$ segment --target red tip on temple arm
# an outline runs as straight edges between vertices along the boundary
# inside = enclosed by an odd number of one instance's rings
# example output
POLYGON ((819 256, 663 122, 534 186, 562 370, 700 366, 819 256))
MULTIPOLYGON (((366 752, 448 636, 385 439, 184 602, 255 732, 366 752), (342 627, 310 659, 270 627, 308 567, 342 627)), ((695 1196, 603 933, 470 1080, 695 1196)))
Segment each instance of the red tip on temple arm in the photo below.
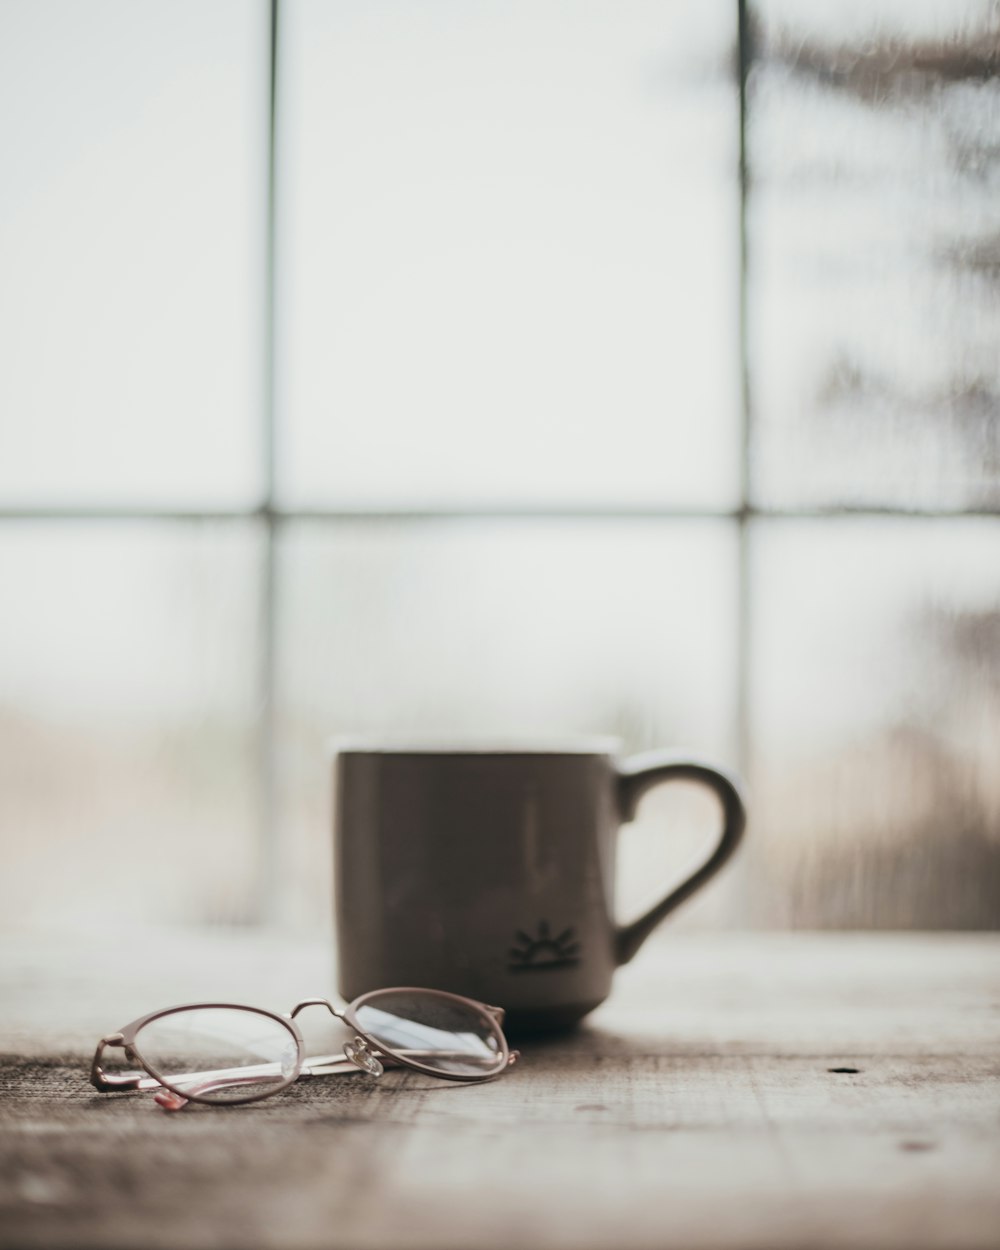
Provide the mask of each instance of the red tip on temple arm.
POLYGON ((170 1090, 163 1088, 154 1095, 154 1101, 165 1110, 170 1111, 178 1111, 182 1109, 187 1105, 189 1100, 177 1094, 170 1090))

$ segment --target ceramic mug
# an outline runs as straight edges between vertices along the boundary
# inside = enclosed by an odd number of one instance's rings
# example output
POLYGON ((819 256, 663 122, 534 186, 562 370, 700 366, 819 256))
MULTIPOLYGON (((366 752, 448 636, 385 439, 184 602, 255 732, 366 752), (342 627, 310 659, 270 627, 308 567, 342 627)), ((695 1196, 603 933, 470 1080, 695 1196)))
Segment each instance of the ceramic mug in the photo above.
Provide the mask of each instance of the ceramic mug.
POLYGON ((452 748, 339 743, 334 752, 334 829, 335 901, 340 993, 348 1002, 375 988, 398 985, 437 987, 506 1008, 512 1031, 551 1029, 573 1024, 607 997, 615 968, 629 960, 660 921, 712 877, 737 848, 746 818, 738 780, 719 768, 682 755, 659 751, 619 761, 613 740, 588 741, 536 749, 465 746, 452 748), (708 787, 720 801, 722 819, 715 847, 700 869, 634 922, 619 926, 614 916, 615 843, 619 825, 633 818, 639 798, 652 787, 678 779, 708 787))

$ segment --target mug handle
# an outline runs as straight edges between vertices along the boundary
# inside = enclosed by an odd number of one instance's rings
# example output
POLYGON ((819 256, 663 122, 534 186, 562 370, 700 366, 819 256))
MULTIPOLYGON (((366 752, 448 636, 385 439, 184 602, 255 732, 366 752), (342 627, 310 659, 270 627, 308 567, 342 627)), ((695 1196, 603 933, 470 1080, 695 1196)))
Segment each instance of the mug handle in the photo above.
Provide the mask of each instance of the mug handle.
POLYGON ((616 932, 616 958, 619 965, 629 961, 657 925, 673 910, 693 894, 721 868, 737 848, 745 829, 746 812, 740 783, 736 777, 706 763, 666 752, 652 752, 629 758, 618 765, 618 801, 621 820, 626 823, 634 818, 639 799, 653 786, 675 780, 693 781, 709 788, 719 800, 722 808, 723 822, 716 846, 704 863, 691 876, 639 918, 627 925, 619 926, 616 932))

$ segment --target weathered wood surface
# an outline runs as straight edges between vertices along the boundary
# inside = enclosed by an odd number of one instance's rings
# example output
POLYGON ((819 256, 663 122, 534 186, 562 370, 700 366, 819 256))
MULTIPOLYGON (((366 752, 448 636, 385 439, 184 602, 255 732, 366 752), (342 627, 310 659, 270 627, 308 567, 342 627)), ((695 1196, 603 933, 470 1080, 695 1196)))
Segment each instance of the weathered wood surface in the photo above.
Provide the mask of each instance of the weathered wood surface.
POLYGON ((575 1035, 523 1045, 523 1064, 500 1081, 480 1087, 453 1086, 414 1074, 318 1079, 254 1107, 162 1113, 146 1095, 98 1096, 84 1081, 95 1037, 152 1006, 217 992, 275 1007, 329 988, 329 955, 268 938, 192 938, 126 946, 10 947, 0 965, 2 1080, 0 1160, 0 1244, 12 1247, 345 1247, 380 1248, 643 1247, 878 1248, 962 1250, 1000 1245, 1000 936, 666 935, 621 973, 613 998, 575 1035), (101 973, 85 971, 93 958, 110 960, 101 973))

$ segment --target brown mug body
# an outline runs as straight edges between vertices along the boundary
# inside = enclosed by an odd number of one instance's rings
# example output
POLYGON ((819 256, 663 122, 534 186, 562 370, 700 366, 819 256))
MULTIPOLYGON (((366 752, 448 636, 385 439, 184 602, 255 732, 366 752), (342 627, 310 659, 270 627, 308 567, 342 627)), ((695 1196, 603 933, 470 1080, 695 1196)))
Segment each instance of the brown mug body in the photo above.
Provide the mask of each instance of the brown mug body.
POLYGON ((448 990, 506 1008, 512 1032, 554 1029, 573 1024, 607 997, 615 967, 629 959, 660 920, 721 867, 738 843, 746 819, 737 781, 721 770, 675 754, 655 753, 620 762, 610 741, 542 749, 340 746, 334 754, 334 829, 335 901, 340 992, 348 1001, 369 990, 390 985, 419 985, 448 990), (642 791, 674 777, 708 784, 720 798, 724 817, 718 845, 701 869, 637 921, 620 927, 614 918, 615 846, 619 824, 631 818, 642 791))

